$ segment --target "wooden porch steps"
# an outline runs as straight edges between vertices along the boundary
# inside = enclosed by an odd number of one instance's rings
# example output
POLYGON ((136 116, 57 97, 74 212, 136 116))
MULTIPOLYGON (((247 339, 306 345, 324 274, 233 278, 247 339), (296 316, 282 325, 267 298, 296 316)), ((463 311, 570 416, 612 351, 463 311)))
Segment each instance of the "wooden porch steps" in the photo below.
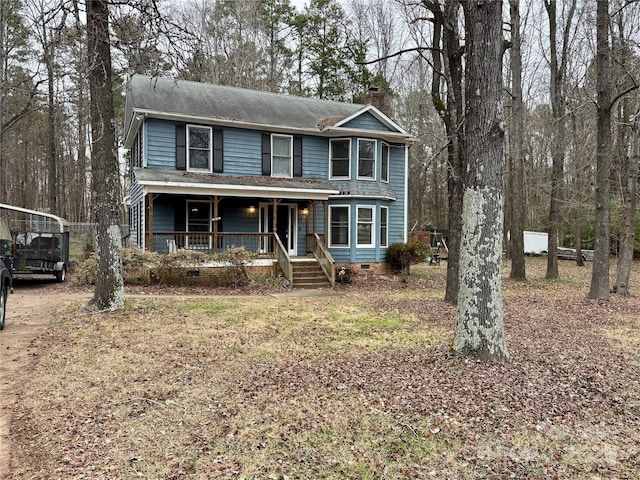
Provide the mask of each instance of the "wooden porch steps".
POLYGON ((320 264, 315 258, 303 258, 301 259, 292 259, 291 265, 293 274, 292 288, 297 289, 314 289, 330 287, 331 285, 320 264))

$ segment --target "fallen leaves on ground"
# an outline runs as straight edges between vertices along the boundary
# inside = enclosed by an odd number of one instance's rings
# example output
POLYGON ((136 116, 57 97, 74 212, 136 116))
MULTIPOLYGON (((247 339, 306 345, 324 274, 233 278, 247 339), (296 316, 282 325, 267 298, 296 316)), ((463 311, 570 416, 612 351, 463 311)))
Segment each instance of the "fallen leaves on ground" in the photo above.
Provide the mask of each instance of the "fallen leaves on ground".
POLYGON ((505 324, 510 363, 484 363, 451 355, 456 309, 442 301, 445 266, 417 268, 409 279, 391 276, 371 277, 369 282, 337 287, 337 297, 282 299, 207 299, 197 302, 170 300, 136 300, 125 313, 84 316, 72 312, 57 322, 55 330, 40 339, 40 350, 19 388, 20 403, 15 411, 12 434, 15 444, 11 478, 154 478, 177 479, 238 478, 376 478, 541 478, 636 478, 640 477, 640 301, 634 297, 613 297, 604 303, 586 300, 588 271, 562 263, 563 281, 543 281, 542 259, 532 259, 528 282, 505 281, 505 324))

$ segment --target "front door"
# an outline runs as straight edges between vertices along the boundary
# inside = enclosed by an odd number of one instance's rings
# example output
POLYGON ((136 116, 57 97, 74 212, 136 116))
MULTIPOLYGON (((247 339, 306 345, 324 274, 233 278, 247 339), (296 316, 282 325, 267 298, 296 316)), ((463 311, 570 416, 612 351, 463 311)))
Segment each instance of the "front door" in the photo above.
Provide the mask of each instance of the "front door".
POLYGON ((207 201, 195 201, 189 200, 187 203, 187 232, 186 245, 188 249, 205 250, 211 250, 211 203, 207 201))
MULTIPOLYGON (((297 204, 278 204, 276 212, 276 227, 275 232, 291 257, 297 255, 297 204)), ((264 203, 260 205, 260 233, 274 232, 274 225, 273 204, 264 203)))

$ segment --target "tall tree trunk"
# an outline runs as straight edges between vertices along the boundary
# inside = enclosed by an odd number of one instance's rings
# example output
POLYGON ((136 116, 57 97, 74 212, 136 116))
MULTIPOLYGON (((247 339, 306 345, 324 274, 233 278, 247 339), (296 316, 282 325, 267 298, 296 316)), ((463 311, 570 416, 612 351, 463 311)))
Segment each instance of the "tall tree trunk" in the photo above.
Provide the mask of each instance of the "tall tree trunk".
POLYGON ((595 234, 594 257, 589 297, 593 299, 605 299, 609 298, 610 212, 611 133, 611 107, 609 25, 608 0, 598 0, 597 5, 596 66, 597 72, 597 143, 596 152, 597 156, 595 206, 595 234))
POLYGON ((458 15, 459 3, 454 0, 446 0, 443 5, 435 2, 425 2, 424 4, 434 15, 433 43, 434 49, 442 50, 442 55, 438 52, 433 54, 434 68, 432 82, 432 101, 444 125, 448 140, 447 147, 448 233, 447 277, 445 295, 445 301, 454 304, 458 301, 459 283, 459 255, 462 226, 462 219, 464 156, 464 144, 460 129, 460 124, 463 117, 464 107, 462 91, 463 77, 460 37, 458 30, 458 15), (441 95, 441 85, 446 83, 446 104, 441 95))
POLYGON ((7 71, 6 32, 6 8, 4 0, 0 0, 0 203, 8 203, 7 186, 8 170, 4 156, 4 135, 5 107, 7 71))
POLYGON ((504 124, 502 108, 502 59, 503 49, 502 26, 502 1, 469 1, 463 2, 465 18, 466 48, 466 85, 467 115, 464 127, 467 166, 465 174, 462 234, 460 252, 460 288, 458 298, 457 321, 453 350, 457 355, 471 355, 483 360, 507 360, 508 356, 504 338, 504 319, 502 295, 502 271, 503 188, 502 183, 504 144, 504 124))
POLYGON ((627 176, 622 178, 627 180, 622 186, 622 194, 624 203, 623 220, 623 227, 621 231, 621 239, 620 250, 618 259, 615 292, 624 295, 628 295, 630 291, 629 287, 630 273, 633 260, 633 255, 635 239, 635 228, 637 197, 637 179, 639 171, 640 152, 639 129, 639 124, 640 120, 637 113, 632 122, 631 156, 627 160, 627 176))
POLYGON ((549 17, 550 67, 550 93, 553 119, 555 132, 552 144, 552 167, 551 190, 549 216, 547 278, 554 279, 559 277, 558 268, 558 252, 560 227, 563 178, 564 174, 565 148, 565 83, 571 27, 576 0, 571 1, 562 36, 561 53, 558 53, 557 36, 557 8, 556 0, 545 0, 545 7, 549 17))
POLYGON ((512 119, 510 133, 510 151, 511 163, 510 182, 511 190, 510 194, 511 216, 510 243, 511 269, 510 278, 524 281, 526 277, 524 248, 524 235, 525 197, 522 193, 525 191, 524 180, 523 140, 524 122, 522 91, 522 69, 519 0, 510 0, 511 34, 510 60, 511 76, 512 119))
POLYGON ((92 153, 91 158, 93 203, 96 225, 96 248, 97 270, 95 290, 93 302, 99 310, 114 310, 124 308, 124 288, 122 270, 121 238, 119 212, 120 196, 119 170, 116 151, 110 46, 107 0, 87 0, 87 25, 89 61, 89 80, 91 104, 91 125, 92 153))
POLYGON ((47 26, 43 24, 43 40, 45 51, 45 62, 47 70, 48 92, 48 99, 47 122, 48 127, 47 138, 48 149, 47 153, 48 159, 48 175, 47 179, 49 211, 59 214, 57 199, 57 146, 55 110, 54 61, 54 51, 53 38, 47 43, 47 26))

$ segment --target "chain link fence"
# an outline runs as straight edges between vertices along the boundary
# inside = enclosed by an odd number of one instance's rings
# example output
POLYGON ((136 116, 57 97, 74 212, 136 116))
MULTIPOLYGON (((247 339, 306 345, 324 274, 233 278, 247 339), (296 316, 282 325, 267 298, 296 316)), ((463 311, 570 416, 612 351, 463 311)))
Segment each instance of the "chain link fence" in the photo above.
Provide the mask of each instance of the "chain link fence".
MULTIPOLYGON (((82 259, 95 248, 95 223, 68 222, 70 237, 70 257, 77 259, 82 259)), ((121 225, 122 245, 124 246, 128 246, 129 233, 129 224, 121 225)))

